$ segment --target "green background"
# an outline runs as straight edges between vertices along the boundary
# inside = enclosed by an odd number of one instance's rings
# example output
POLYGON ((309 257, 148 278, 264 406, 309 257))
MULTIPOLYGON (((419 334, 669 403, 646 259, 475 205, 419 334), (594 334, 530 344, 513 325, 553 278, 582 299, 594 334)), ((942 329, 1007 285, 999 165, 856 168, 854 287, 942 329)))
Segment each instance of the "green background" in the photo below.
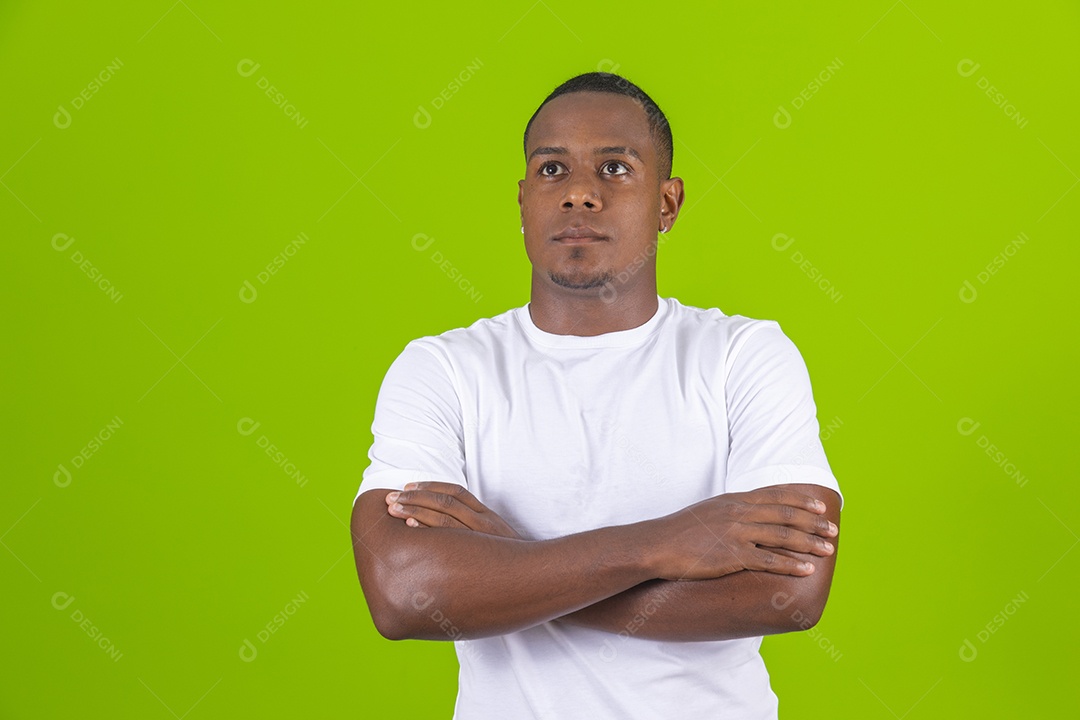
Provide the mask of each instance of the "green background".
POLYGON ((386 367, 411 338, 450 330, 527 302, 529 267, 521 242, 516 199, 524 124, 551 88, 581 71, 614 70, 641 85, 667 113, 675 135, 674 172, 687 183, 684 211, 659 251, 659 292, 688 304, 779 321, 808 361, 829 458, 846 495, 843 542, 829 606, 814 631, 766 638, 763 648, 784 718, 1058 717, 1075 708, 1078 505, 1073 411, 1078 402, 1075 326, 1080 154, 1076 123, 1080 88, 1080 10, 1071 2, 1013 4, 898 2, 756 5, 518 2, 490 6, 303 4, 296 7, 161 0, 137 5, 9 2, 1 5, 0 225, 8 255, 2 286, 4 428, 0 536, 5 635, 0 716, 226 717, 342 714, 450 718, 456 690, 456 660, 450 643, 384 641, 373 628, 355 574, 346 522, 366 461, 375 396, 386 367), (257 278, 303 232, 307 240, 263 283, 257 278), (300 124, 263 91, 272 84, 296 110, 300 124), (109 640, 112 656, 78 622, 85 617, 109 640), (984 92, 992 84, 1021 118, 1020 123, 984 92), (263 642, 258 635, 281 612, 288 620, 263 642), (259 445, 272 443, 290 463, 283 467, 259 445), (421 252, 410 241, 420 232, 435 240, 421 252), (119 302, 86 274, 107 277, 119 302), (246 281, 259 292, 253 303, 240 299, 246 281), (243 418, 260 424, 249 436, 237 430, 243 418), (833 297, 810 278, 811 271, 828 279, 833 297), (468 280, 465 291, 438 261, 468 280), (431 124, 413 122, 423 105, 431 124))

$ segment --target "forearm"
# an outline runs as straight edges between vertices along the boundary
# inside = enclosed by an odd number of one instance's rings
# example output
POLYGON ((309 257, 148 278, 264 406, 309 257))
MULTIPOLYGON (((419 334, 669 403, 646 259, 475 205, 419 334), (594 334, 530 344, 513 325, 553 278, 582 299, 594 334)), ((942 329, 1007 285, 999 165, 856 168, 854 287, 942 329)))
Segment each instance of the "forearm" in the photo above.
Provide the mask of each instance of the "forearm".
POLYGON ((559 618, 558 622, 593 628, 620 635, 663 641, 715 641, 788 632, 812 626, 820 616, 822 605, 816 591, 808 587, 801 591, 797 584, 810 578, 795 578, 758 571, 745 570, 714 579, 689 581, 651 580, 559 618))
POLYGON ((364 593, 381 634, 394 639, 470 639, 519 631, 591 605, 656 576, 650 569, 651 532, 647 523, 610 527, 543 541, 530 541, 491 536, 464 529, 419 530, 405 527, 401 521, 386 515, 370 533, 354 527, 354 542, 364 593))
MULTIPOLYGON (((810 563, 815 567, 812 574, 798 577, 757 570, 743 570, 712 579, 689 581, 651 580, 557 619, 558 622, 589 627, 617 634, 666 641, 708 641, 767 635, 808 629, 818 622, 825 608, 835 570, 840 537, 837 533, 831 540, 835 552, 824 556, 761 545, 774 553, 810 563)), ((838 528, 840 521, 839 496, 832 490, 812 485, 794 484, 786 487, 815 497, 827 506, 824 517, 838 528)))
MULTIPOLYGON (((827 601, 836 564, 836 554, 824 557, 771 547, 772 552, 814 564, 814 571, 811 575, 799 577, 756 570, 744 570, 712 579, 688 581, 651 580, 557 619, 558 622, 589 627, 621 635, 665 641, 714 641, 781 633, 808 629, 819 621, 827 601)), ((833 521, 838 522, 838 510, 834 506, 827 512, 833 521)), ((839 536, 832 539, 838 548, 839 536)))

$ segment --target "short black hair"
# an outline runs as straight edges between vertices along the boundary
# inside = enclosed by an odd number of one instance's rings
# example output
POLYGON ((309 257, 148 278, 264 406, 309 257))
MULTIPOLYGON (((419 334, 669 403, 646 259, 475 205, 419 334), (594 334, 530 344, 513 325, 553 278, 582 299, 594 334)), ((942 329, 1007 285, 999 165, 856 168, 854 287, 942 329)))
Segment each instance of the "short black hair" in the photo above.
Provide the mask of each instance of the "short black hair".
POLYGON ((613 73, 601 72, 589 72, 572 78, 555 88, 539 106, 527 124, 524 135, 523 146, 528 161, 527 145, 530 128, 537 115, 546 104, 555 98, 565 94, 576 92, 604 92, 628 96, 638 102, 646 112, 651 136, 656 147, 659 161, 659 172, 661 180, 670 178, 673 158, 673 140, 669 122, 657 104, 639 87, 627 79, 613 73))

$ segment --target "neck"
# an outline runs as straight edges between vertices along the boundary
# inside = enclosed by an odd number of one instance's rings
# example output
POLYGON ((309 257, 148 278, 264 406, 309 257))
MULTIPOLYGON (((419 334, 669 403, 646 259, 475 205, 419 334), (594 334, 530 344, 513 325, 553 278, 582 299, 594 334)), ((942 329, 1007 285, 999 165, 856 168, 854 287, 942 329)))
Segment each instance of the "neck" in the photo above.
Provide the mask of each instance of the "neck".
POLYGON ((614 292, 610 289, 574 290, 558 286, 534 276, 529 307, 531 319, 536 327, 546 332, 561 335, 592 336, 631 329, 644 324, 658 311, 658 304, 655 277, 645 280, 634 287, 620 287, 614 292))

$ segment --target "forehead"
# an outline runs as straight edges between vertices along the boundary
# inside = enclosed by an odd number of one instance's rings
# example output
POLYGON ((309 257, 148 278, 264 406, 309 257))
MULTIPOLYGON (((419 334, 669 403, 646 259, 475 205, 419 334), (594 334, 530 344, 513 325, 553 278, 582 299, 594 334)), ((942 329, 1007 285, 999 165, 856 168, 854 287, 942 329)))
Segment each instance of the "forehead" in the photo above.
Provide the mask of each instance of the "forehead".
POLYGON ((635 148, 645 157, 655 154, 644 108, 631 97, 612 93, 592 92, 575 92, 559 96, 546 104, 537 115, 529 131, 529 152, 539 146, 583 147, 627 145, 635 148))

